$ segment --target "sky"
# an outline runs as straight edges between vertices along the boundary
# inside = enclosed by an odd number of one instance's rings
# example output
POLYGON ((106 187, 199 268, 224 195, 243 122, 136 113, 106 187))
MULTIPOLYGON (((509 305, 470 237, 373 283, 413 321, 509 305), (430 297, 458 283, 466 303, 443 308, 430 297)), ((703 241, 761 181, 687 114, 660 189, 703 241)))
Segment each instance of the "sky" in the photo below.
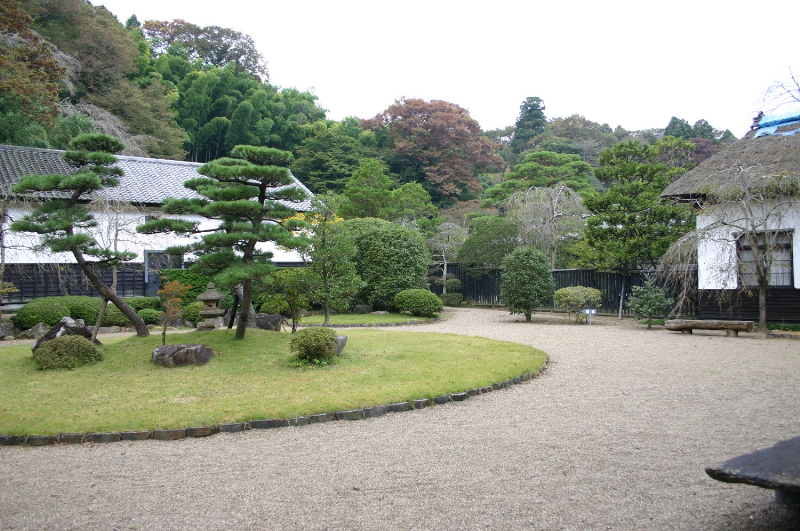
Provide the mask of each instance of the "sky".
POLYGON ((693 123, 702 118, 718 129, 730 129, 738 138, 745 134, 760 109, 769 114, 772 106, 762 100, 767 87, 790 76, 790 66, 800 75, 800 58, 795 29, 782 21, 798 20, 800 4, 797 0, 771 0, 752 2, 705 0, 659 2, 610 0, 522 1, 407 0, 391 2, 378 0, 228 1, 183 0, 92 0, 93 5, 104 5, 123 23, 134 13, 140 21, 182 19, 201 26, 217 25, 249 34, 268 63, 271 84, 313 92, 331 120, 347 117, 371 118, 402 97, 449 101, 466 109, 485 131, 515 124, 521 103, 530 95, 543 99, 548 119, 578 114, 593 121, 632 130, 666 127, 673 115, 693 123))

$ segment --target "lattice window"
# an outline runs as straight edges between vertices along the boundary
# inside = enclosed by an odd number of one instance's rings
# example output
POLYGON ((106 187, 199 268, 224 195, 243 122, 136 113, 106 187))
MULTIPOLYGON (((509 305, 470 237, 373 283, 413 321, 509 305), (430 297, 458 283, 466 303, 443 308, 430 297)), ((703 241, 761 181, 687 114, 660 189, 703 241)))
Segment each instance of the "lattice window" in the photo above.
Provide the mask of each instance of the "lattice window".
MULTIPOLYGON (((793 286, 792 239, 792 231, 781 231, 779 232, 765 232, 757 235, 758 247, 763 260, 770 262, 769 286, 793 286)), ((742 285, 749 286, 758 286, 754 253, 751 244, 741 235, 738 240, 739 274, 742 285)))

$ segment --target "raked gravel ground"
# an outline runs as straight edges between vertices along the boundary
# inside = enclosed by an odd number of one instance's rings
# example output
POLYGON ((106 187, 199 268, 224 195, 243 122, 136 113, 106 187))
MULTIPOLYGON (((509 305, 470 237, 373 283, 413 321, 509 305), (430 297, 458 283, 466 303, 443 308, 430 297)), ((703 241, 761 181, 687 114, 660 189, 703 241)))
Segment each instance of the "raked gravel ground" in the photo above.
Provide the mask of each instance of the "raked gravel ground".
POLYGON ((672 333, 605 318, 590 326, 565 325, 561 316, 539 315, 531 325, 502 311, 461 309, 448 312, 448 321, 399 329, 411 332, 448 332, 521 342, 548 352, 552 363, 543 376, 518 386, 455 403, 367 420, 228 434, 169 442, 153 441, 37 447, 0 447, 0 529, 158 530, 163 529, 451 529, 781 530, 800 529, 800 509, 775 504, 773 492, 751 486, 722 484, 707 477, 704 467, 800 434, 800 341, 762 338, 750 333, 733 339, 720 332, 672 333))

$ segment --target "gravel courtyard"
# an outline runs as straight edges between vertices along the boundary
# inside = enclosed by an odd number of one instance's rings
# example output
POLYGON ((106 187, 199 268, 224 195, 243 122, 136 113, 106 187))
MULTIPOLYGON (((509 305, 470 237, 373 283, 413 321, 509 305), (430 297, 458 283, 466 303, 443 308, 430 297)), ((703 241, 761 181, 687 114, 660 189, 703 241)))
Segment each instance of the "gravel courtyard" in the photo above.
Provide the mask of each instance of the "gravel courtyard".
POLYGON ((707 477, 703 467, 800 435, 800 341, 763 338, 749 333, 735 339, 713 331, 683 335, 604 318, 589 326, 566 325, 561 315, 539 314, 531 324, 502 310, 448 309, 446 321, 391 330, 466 334, 529 344, 550 354, 550 366, 542 376, 523 384, 456 403, 354 422, 338 422, 166 442, 154 441, 36 447, 0 447, 0 529, 401 529, 462 529, 779 530, 800 529, 800 509, 775 504, 772 492, 752 486, 722 484, 707 477))

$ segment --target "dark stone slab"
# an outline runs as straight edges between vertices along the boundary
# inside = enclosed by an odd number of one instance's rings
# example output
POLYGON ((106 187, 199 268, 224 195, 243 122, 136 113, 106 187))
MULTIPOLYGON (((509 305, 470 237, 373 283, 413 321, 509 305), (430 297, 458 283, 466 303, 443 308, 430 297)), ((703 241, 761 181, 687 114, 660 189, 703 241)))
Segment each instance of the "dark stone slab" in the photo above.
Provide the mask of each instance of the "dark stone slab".
POLYGON ((359 420, 364 418, 364 414, 363 410, 359 409, 360 410, 349 410, 339 411, 335 413, 336 419, 339 420, 359 420))
POLYGON ((438 396, 433 398, 434 405, 435 404, 442 405, 448 403, 451 399, 449 395, 444 395, 442 396, 438 396))
POLYGON ((322 413, 318 414, 313 414, 308 417, 310 425, 311 424, 329 422, 335 420, 335 415, 332 413, 322 413))
POLYGON ((467 400, 468 396, 467 392, 463 392, 461 393, 454 393, 450 395, 450 396, 452 400, 457 402, 467 400))
POLYGON ((414 399, 413 401, 413 405, 414 409, 421 409, 429 406, 430 404, 430 400, 428 399, 414 399))
POLYGON ((59 442, 67 444, 79 444, 83 442, 85 434, 81 433, 61 433, 58 437, 59 442))
POLYGON ((479 393, 480 395, 480 390, 478 389, 471 389, 467 391, 466 392, 469 397, 473 397, 478 395, 479 393))
POLYGON ((287 427, 290 425, 288 419, 265 419, 263 420, 251 420, 250 424, 253 429, 270 429, 282 427, 287 427))
POLYGON ((511 380, 511 381, 513 385, 518 385, 520 382, 520 378, 518 377, 516 377, 511 380))
POLYGON ((34 435, 28 437, 26 441, 28 445, 33 446, 38 446, 51 445, 57 443, 57 437, 53 436, 40 436, 34 435))
POLYGON ((219 429, 215 426, 203 426, 201 427, 192 427, 186 428, 186 437, 206 437, 218 433, 219 429))
MULTIPOLYGON (((44 343, 58 337, 69 335, 75 335, 83 337, 90 341, 92 333, 85 325, 69 317, 63 317, 55 326, 47 331, 44 335, 40 337, 32 348, 33 353, 44 343)), ((95 339, 94 344, 101 345, 100 341, 95 339)))
POLYGON ((256 327, 260 329, 268 330, 273 331, 280 331, 283 320, 282 316, 279 314, 265 314, 261 313, 256 315, 256 327))
POLYGON ((175 344, 173 345, 163 345, 154 349, 152 353, 152 362, 163 365, 170 368, 179 366, 194 365, 203 365, 215 356, 210 348, 203 344, 175 344))
POLYGON ((219 425, 219 432, 232 433, 242 432, 249 428, 249 424, 245 422, 239 422, 235 423, 227 423, 219 425))
POLYGON ((372 407, 368 407, 363 409, 364 418, 376 418, 385 415, 387 412, 387 408, 384 406, 374 406, 372 407))
POLYGON ((0 435, 0 445, 5 446, 21 445, 25 443, 25 438, 20 436, 12 435, 0 435))
POLYGON ((158 429, 152 431, 152 438, 156 440, 160 440, 164 441, 175 440, 181 439, 186 437, 186 429, 158 429))
POLYGON ((86 434, 85 442, 94 443, 108 443, 117 442, 121 440, 120 433, 102 432, 95 433, 90 433, 86 434))
POLYGON ((480 388, 480 394, 485 394, 491 392, 493 388, 489 387, 484 387, 480 388))
POLYGON ((288 419, 289 425, 292 426, 305 426, 309 424, 309 418, 305 416, 300 416, 288 419))
POLYGON ((492 384, 492 389, 495 390, 499 390, 503 388, 503 384, 499 382, 492 384))
POLYGON ((404 402, 400 403, 390 404, 386 406, 388 412, 401 412, 410 411, 412 408, 410 402, 404 402))
POLYGON ((127 441, 139 441, 146 440, 150 439, 152 435, 150 431, 142 430, 138 431, 126 431, 120 433, 120 439, 127 441))
POLYGON ((511 387, 512 384, 510 380, 507 380, 502 383, 503 388, 507 388, 511 387))
POLYGON ((358 304, 353 307, 352 312, 356 314, 365 314, 370 313, 373 311, 372 306, 364 304, 358 304))
POLYGON ((708 467, 704 470, 711 477, 719 481, 731 483, 742 483, 779 491, 785 494, 779 497, 783 501, 799 499, 800 493, 800 436, 777 443, 774 446, 730 459, 718 466, 708 467))

